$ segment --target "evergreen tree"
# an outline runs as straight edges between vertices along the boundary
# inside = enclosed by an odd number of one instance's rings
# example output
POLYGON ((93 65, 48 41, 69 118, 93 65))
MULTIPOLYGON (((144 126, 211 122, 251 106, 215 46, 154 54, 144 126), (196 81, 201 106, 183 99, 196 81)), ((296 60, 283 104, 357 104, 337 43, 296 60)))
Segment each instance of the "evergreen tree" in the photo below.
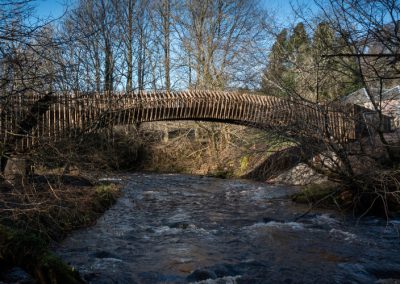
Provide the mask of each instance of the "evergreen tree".
POLYGON ((265 68, 264 75, 262 81, 262 87, 263 91, 269 95, 273 95, 278 96, 283 94, 283 90, 279 85, 279 78, 282 78, 287 70, 287 64, 288 66, 287 57, 288 35, 288 29, 284 29, 277 35, 276 40, 271 49, 269 56, 268 64, 266 70, 265 68))
POLYGON ((295 27, 290 35, 287 29, 283 29, 278 35, 269 55, 269 61, 263 77, 262 88, 267 95, 282 96, 288 96, 297 91, 297 88, 301 79, 298 75, 303 74, 302 70, 309 56, 310 48, 310 42, 303 23, 299 23, 295 27))
POLYGON ((333 30, 327 23, 323 22, 322 22, 317 25, 317 26, 314 32, 312 42, 312 46, 315 55, 319 56, 326 52, 326 51, 330 50, 334 47, 335 35, 333 30))
MULTIPOLYGON (((337 82, 337 96, 344 96, 361 88, 364 87, 363 85, 359 67, 358 58, 350 56, 341 57, 339 56, 333 58, 333 62, 330 67, 331 72, 335 74, 335 78, 337 82)), ((348 32, 336 34, 335 41, 335 45, 331 54, 351 54, 358 53, 351 47, 351 35, 348 34, 348 32)))
POLYGON ((297 95, 312 100, 331 100, 349 93, 360 88, 359 77, 354 58, 337 58, 326 56, 327 55, 341 53, 349 53, 349 50, 343 50, 349 45, 345 45, 346 37, 342 35, 337 35, 327 23, 321 22, 316 27, 311 40, 307 33, 303 23, 298 23, 290 34, 288 30, 284 29, 277 35, 276 40, 271 49, 269 56, 268 64, 263 74, 262 89, 267 95, 280 96, 288 96, 297 95))
POLYGON ((346 34, 337 34, 328 24, 321 22, 316 29, 313 37, 312 52, 314 63, 317 69, 318 79, 316 93, 318 93, 319 99, 325 99, 332 100, 346 95, 362 87, 360 80, 359 71, 356 62, 356 58, 352 57, 334 57, 329 55, 345 53, 353 53, 348 47, 346 34))
POLYGON ((283 81, 288 92, 292 94, 304 94, 310 90, 304 90, 305 76, 307 74, 306 70, 309 63, 310 51, 310 41, 306 31, 303 23, 299 22, 295 27, 288 41, 287 53, 287 57, 289 62, 289 67, 290 67, 283 78, 283 81))
POLYGON ((289 52, 290 52, 295 55, 299 54, 303 54, 309 51, 310 42, 303 23, 301 22, 296 25, 290 38, 288 48, 289 46, 289 52))
POLYGON ((326 99, 334 97, 338 97, 335 91, 334 76, 330 70, 334 62, 332 58, 323 56, 332 53, 335 45, 335 35, 333 30, 326 22, 320 22, 317 26, 314 32, 312 40, 311 49, 312 56, 314 65, 316 69, 316 85, 314 91, 318 100, 322 99, 326 99))
POLYGON ((286 59, 285 58, 287 51, 288 37, 288 33, 287 29, 283 29, 279 35, 277 37, 276 41, 272 47, 270 55, 270 63, 271 71, 272 71, 278 74, 282 74, 282 73, 285 69, 285 63, 286 59))
POLYGON ((316 75, 316 84, 315 93, 318 99, 327 100, 335 99, 348 94, 362 87, 360 83, 357 65, 354 57, 332 57, 328 55, 344 53, 352 53, 352 51, 348 49, 347 38, 346 34, 337 34, 330 25, 324 22, 320 22, 317 26, 314 32, 312 42, 312 48, 311 52, 316 75))

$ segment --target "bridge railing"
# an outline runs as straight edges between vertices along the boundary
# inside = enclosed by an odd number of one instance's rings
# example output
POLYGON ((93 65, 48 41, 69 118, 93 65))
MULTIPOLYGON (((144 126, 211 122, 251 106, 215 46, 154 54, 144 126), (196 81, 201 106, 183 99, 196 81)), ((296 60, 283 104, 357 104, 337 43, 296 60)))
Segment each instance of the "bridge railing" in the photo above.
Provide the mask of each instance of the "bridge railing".
MULTIPOLYGON (((360 110, 354 106, 312 104, 301 101, 287 100, 274 97, 230 92, 198 91, 185 91, 183 92, 164 92, 103 94, 93 93, 82 93, 54 94, 54 101, 43 115, 36 117, 37 123, 30 133, 25 133, 18 140, 18 148, 23 149, 29 148, 40 140, 48 139, 55 141, 63 137, 71 137, 80 133, 121 124, 135 124, 147 121, 174 120, 194 120, 217 121, 247 125, 260 128, 291 132, 297 135, 312 135, 321 139, 325 139, 330 136, 338 141, 347 141, 356 139, 358 135, 357 130, 360 124, 359 117, 360 110)), ((12 137, 19 133, 20 123, 32 109, 42 96, 36 94, 9 97, 0 103, 0 140, 4 144, 12 137)))

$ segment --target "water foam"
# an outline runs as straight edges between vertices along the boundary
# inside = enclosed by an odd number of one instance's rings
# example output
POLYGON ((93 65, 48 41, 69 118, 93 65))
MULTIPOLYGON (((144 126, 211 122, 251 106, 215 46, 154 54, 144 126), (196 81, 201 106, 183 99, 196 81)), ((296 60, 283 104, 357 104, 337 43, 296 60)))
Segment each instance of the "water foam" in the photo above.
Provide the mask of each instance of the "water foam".
POLYGON ((239 279, 243 276, 240 275, 236 275, 238 276, 226 276, 221 278, 213 279, 209 279, 196 282, 193 283, 200 284, 236 284, 238 279, 239 279))
POLYGON ((329 235, 336 238, 344 238, 345 241, 351 241, 357 239, 357 237, 356 235, 349 232, 344 231, 337 229, 332 229, 329 231, 329 235))
POLYGON ((302 230, 304 229, 304 225, 300 223, 296 222, 281 222, 271 221, 266 223, 262 222, 259 222, 245 228, 249 229, 268 228, 286 228, 294 230, 302 230))

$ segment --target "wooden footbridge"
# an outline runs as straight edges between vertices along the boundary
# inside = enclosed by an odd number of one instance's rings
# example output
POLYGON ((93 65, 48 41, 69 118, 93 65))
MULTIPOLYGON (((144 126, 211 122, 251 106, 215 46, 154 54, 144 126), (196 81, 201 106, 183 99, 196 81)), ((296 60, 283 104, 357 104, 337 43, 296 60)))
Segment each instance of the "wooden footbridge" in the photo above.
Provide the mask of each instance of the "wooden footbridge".
POLYGON ((173 120, 187 120, 212 121, 244 125, 265 129, 273 129, 296 135, 306 134, 318 137, 330 137, 340 141, 352 140, 356 138, 359 127, 358 113, 360 108, 356 106, 331 106, 314 104, 262 95, 231 92, 203 91, 183 91, 179 92, 154 92, 99 94, 69 94, 23 95, 3 98, 0 102, 0 144, 6 145, 12 141, 18 149, 26 149, 44 139, 58 140, 64 137, 71 137, 79 134, 117 125, 139 124, 143 122, 173 120))

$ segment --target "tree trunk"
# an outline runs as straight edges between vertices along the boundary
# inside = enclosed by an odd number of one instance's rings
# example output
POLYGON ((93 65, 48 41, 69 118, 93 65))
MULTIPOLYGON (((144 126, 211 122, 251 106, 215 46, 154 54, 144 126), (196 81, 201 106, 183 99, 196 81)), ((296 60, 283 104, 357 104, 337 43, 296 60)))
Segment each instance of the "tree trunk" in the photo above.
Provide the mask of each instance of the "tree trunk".
POLYGON ((105 91, 107 92, 111 92, 113 89, 113 56, 111 47, 111 43, 110 43, 108 38, 106 38, 105 41, 105 91))
POLYGON ((128 36, 127 43, 127 76, 126 91, 130 92, 131 91, 132 91, 133 86, 132 82, 133 64, 133 5, 132 0, 129 0, 128 7, 128 33, 127 38, 128 36))
POLYGON ((164 52, 164 58, 165 78, 165 87, 167 92, 170 92, 170 1, 168 0, 163 0, 163 10, 162 14, 163 28, 164 42, 163 46, 164 52))
POLYGON ((143 72, 144 67, 143 53, 144 53, 143 46, 143 29, 144 28, 140 27, 139 41, 138 58, 138 72, 137 70, 138 76, 138 88, 140 91, 144 89, 143 82, 142 80, 144 71, 143 72))

